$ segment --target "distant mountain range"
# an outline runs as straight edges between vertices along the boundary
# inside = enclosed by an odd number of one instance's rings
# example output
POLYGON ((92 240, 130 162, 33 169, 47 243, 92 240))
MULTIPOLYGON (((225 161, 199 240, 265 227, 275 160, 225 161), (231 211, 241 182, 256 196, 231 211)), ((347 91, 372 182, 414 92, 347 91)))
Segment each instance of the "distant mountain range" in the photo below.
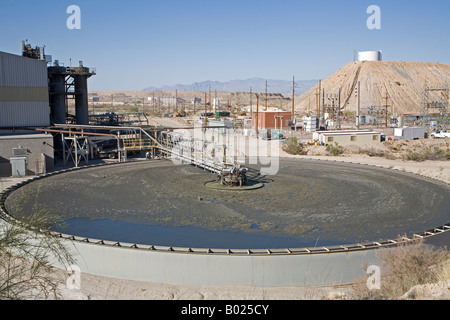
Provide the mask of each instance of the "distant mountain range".
MULTIPOLYGON (((189 85, 179 84, 168 86, 163 86, 159 88, 153 87, 149 87, 142 90, 147 91, 200 91, 207 92, 211 88, 212 91, 233 92, 249 92, 251 87, 253 93, 264 93, 266 89, 266 80, 267 82, 267 91, 270 93, 283 93, 285 94, 292 93, 292 81, 280 80, 272 80, 257 78, 251 78, 253 79, 241 80, 234 80, 225 82, 209 81, 197 82, 189 85)), ((317 84, 319 80, 295 80, 295 94, 301 94, 307 91, 317 84)))

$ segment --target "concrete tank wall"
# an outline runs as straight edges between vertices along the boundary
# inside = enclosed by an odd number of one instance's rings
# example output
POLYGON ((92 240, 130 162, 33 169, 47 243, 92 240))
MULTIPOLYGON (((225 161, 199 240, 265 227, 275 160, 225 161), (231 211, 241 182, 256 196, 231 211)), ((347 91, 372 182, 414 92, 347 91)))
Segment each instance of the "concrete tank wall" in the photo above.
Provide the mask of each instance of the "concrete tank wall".
MULTIPOLYGON (((64 265, 54 256, 48 256, 50 264, 58 268, 63 269, 78 267, 80 272, 95 275, 119 279, 176 285, 270 287, 316 287, 349 284, 362 279, 366 276, 364 265, 377 265, 376 250, 364 250, 346 253, 331 253, 307 255, 252 255, 237 256, 164 252, 156 252, 147 250, 108 246, 68 240, 61 240, 76 261, 70 265, 64 265)), ((0 226, 9 223, 0 218, 0 226)), ((30 241, 40 241, 33 237, 30 241)))
POLYGON ((364 277, 365 273, 364 265, 377 264, 376 250, 365 250, 349 252, 314 254, 256 255, 226 255, 162 252, 97 245, 80 242, 69 243, 77 263, 82 272, 121 279, 180 285, 231 286, 270 287, 288 287, 325 286, 344 284, 348 284, 364 277))

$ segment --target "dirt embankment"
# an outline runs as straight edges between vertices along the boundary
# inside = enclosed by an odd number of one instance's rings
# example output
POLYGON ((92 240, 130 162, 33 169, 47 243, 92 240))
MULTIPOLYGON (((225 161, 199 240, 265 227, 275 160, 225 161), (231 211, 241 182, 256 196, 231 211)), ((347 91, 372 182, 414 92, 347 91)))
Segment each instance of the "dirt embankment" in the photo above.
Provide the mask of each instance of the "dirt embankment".
MULTIPOLYGON (((358 104, 358 97, 355 93, 360 82, 360 103, 361 111, 367 112, 370 107, 382 108, 387 104, 390 115, 412 114, 421 113, 425 88, 447 88, 446 82, 450 74, 450 64, 402 61, 367 61, 363 62, 355 61, 347 64, 322 81, 320 89, 325 95, 325 108, 331 104, 327 98, 331 95, 337 96, 340 89, 341 101, 341 106, 344 112, 355 112, 358 104)), ((298 113, 309 112, 316 113, 316 94, 319 90, 319 83, 295 100, 295 108, 298 113)), ((445 101, 442 91, 428 91, 429 101, 445 101)), ((429 112, 440 112, 435 109, 429 112)))

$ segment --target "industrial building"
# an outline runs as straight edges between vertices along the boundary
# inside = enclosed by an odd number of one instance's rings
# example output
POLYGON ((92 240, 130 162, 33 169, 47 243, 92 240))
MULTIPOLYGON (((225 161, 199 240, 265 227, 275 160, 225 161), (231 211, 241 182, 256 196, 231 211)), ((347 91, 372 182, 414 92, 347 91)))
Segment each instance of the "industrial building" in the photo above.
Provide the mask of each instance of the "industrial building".
POLYGON ((67 99, 74 99, 76 110, 76 123, 85 125, 89 124, 87 79, 96 73, 82 65, 82 61, 77 68, 60 67, 58 60, 50 67, 51 59, 40 47, 32 48, 29 44, 22 43, 22 55, 16 55, 0 51, 0 176, 19 176, 45 173, 54 166, 54 159, 61 144, 61 138, 46 134, 38 130, 54 124, 65 124, 68 115, 67 110, 67 99))
POLYGON ((179 104, 186 103, 186 100, 183 99, 178 97, 148 97, 148 101, 159 103, 166 105, 171 105, 173 106, 177 104, 177 103, 179 104))
POLYGON ((260 112, 252 111, 252 127, 258 127, 258 129, 266 129, 281 130, 290 129, 291 125, 292 117, 292 113, 280 110, 269 110, 265 111, 258 111, 260 112))
POLYGON ((52 135, 39 134, 33 129, 50 125, 47 65, 45 60, 37 59, 0 52, 0 176, 6 176, 44 173, 53 167, 53 139, 52 135))
POLYGON ((1 135, 10 134, 14 134, 33 133, 33 127, 50 126, 49 109, 49 103, 47 65, 46 61, 19 56, 3 52, 0 52, 0 119, 1 135))

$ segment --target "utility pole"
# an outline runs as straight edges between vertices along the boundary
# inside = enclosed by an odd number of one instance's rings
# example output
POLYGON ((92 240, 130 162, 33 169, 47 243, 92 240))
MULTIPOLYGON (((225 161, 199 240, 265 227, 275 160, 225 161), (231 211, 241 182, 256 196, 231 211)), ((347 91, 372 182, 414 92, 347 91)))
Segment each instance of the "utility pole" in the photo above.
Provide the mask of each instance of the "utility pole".
POLYGON ((341 88, 339 88, 338 93, 338 97, 337 114, 337 129, 341 129, 340 115, 341 103, 341 88))
POLYGON ((294 105, 295 95, 295 76, 293 76, 293 84, 292 99, 292 120, 294 120, 294 107, 295 103, 294 105))
POLYGON ((168 98, 168 112, 170 115, 170 98, 168 98))
POLYGON ((218 113, 217 106, 217 90, 215 90, 214 106, 214 113, 216 117, 217 115, 217 111, 218 113))
POLYGON ((388 127, 388 99, 389 97, 386 86, 385 89, 385 127, 388 127))
POLYGON ((326 126, 325 125, 325 88, 323 88, 322 91, 323 91, 322 96, 322 102, 321 109, 320 113, 321 112, 323 116, 323 120, 322 125, 326 126))
POLYGON ((154 90, 152 94, 153 104, 153 112, 156 113, 156 108, 155 95, 154 90))
POLYGON ((198 98, 194 97, 193 109, 194 115, 196 111, 196 99, 198 98))
POLYGON ((207 124, 207 95, 205 91, 205 101, 204 108, 205 106, 204 120, 204 124, 206 130, 207 124))
POLYGON ((178 94, 176 89, 176 102, 175 100, 176 104, 175 102, 176 111, 176 115, 178 112, 178 94))
POLYGON ((319 105, 319 93, 320 91, 316 88, 315 94, 316 102, 316 113, 315 113, 318 119, 319 105))
POLYGON ((211 111, 212 106, 211 105, 211 85, 209 85, 209 110, 211 111))
POLYGON ((158 112, 161 117, 161 94, 158 99, 158 112))
POLYGON ((250 113, 254 112, 253 111, 252 106, 252 87, 250 87, 250 113))
POLYGON ((267 90, 268 86, 267 84, 267 80, 266 79, 265 86, 265 111, 267 111, 268 107, 268 94, 267 90))
POLYGON ((256 136, 258 139, 259 133, 259 96, 260 95, 256 94, 257 101, 256 116, 256 124, 255 122, 256 130, 256 136))
POLYGON ((318 98, 317 114, 317 118, 320 119, 320 115, 321 103, 321 80, 319 80, 318 98))
POLYGON ((357 107, 356 122, 356 126, 358 130, 360 126, 360 94, 360 81, 358 81, 357 90, 357 107))

